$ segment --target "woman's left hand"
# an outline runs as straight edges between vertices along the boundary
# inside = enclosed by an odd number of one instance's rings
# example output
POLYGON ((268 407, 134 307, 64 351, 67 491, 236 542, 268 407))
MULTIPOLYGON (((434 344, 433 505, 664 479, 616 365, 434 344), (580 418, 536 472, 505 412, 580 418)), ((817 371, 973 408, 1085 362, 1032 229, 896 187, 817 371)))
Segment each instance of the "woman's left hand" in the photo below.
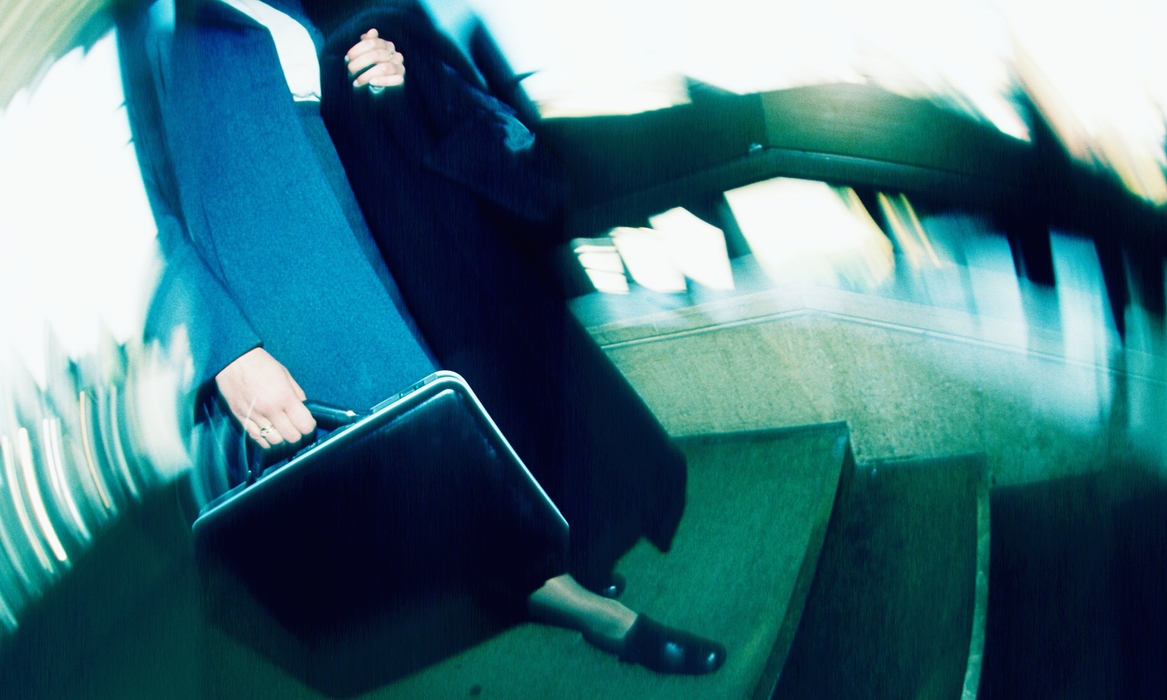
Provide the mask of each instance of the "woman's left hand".
POLYGON ((378 88, 402 85, 404 81, 403 55, 396 51, 393 43, 380 38, 377 30, 373 28, 361 36, 362 40, 351 48, 346 54, 345 59, 350 76, 354 77, 354 87, 360 87, 366 84, 378 88))

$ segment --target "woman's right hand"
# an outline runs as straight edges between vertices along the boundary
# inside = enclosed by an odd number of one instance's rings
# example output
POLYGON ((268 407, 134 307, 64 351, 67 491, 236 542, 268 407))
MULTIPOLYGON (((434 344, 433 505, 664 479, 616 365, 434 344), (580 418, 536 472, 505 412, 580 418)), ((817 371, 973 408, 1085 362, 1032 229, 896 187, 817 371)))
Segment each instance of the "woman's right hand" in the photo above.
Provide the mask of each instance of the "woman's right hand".
POLYGON ((403 55, 396 51, 394 44, 381 38, 376 29, 373 28, 361 36, 361 41, 354 45, 344 56, 350 77, 354 78, 353 87, 360 87, 367 84, 376 90, 403 84, 405 71, 403 55))
POLYGON ((255 348, 236 359, 216 376, 216 385, 232 413, 255 442, 264 449, 285 442, 296 443, 304 436, 312 434, 316 426, 315 420, 303 403, 306 396, 286 368, 262 348, 255 348))

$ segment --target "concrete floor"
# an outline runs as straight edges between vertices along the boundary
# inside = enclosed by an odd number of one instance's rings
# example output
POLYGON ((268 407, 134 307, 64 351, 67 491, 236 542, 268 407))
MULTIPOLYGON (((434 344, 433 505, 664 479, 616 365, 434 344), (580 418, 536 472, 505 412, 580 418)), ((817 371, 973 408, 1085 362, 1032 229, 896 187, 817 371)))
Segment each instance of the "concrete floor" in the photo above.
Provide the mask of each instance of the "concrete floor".
POLYGON ((913 270, 900 258, 896 277, 873 291, 772 283, 749 257, 734 259, 735 292, 711 292, 697 287, 682 295, 657 294, 635 286, 628 296, 594 294, 574 301, 574 309, 672 434, 681 435, 838 421, 850 423, 858 460, 985 452, 996 484, 1026 483, 1097 470, 1107 463, 1138 461, 1167 471, 1167 354, 1162 321, 1151 319, 1137 307, 1127 311, 1127 342, 1119 342, 1097 279, 1097 258, 1077 240, 1065 239, 1053 248, 1061 276, 1056 290, 1036 288, 1016 278, 1004 239, 983 230, 969 233, 963 247, 993 250, 937 270, 913 270))

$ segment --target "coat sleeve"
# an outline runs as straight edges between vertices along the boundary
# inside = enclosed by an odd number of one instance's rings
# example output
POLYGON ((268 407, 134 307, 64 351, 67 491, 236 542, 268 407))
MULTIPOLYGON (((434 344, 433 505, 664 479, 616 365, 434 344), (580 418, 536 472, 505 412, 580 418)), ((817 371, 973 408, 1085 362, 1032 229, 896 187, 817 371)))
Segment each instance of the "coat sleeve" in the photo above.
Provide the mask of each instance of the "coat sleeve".
POLYGON ((169 341, 180 327, 185 329, 200 386, 206 391, 217 374, 235 359, 252 349, 261 346, 262 342, 221 282, 212 272, 191 243, 176 216, 156 209, 155 214, 159 229, 159 242, 167 265, 150 304, 145 331, 145 337, 169 341))
POLYGON ((201 392, 211 388, 214 377, 237 357, 261 345, 261 341, 230 294, 193 245, 183 218, 161 118, 161 102, 165 97, 160 52, 165 50, 158 32, 152 31, 150 13, 141 12, 119 18, 118 31, 119 52, 127 107, 135 148, 145 188, 158 228, 158 243, 166 265, 152 299, 146 319, 145 338, 168 342, 179 328, 185 329, 201 392))

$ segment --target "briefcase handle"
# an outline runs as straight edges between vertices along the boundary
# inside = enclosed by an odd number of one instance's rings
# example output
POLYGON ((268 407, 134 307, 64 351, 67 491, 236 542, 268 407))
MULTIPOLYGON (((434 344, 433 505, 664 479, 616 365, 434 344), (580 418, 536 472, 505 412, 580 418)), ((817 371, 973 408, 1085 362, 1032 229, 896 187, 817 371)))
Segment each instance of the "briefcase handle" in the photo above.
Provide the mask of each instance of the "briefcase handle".
POLYGON ((365 415, 355 411, 326 403, 309 399, 303 403, 316 421, 318 427, 330 431, 355 422, 361 419, 365 415))
MULTIPOLYGON (((312 400, 307 400, 303 403, 315 420, 318 428, 330 432, 359 420, 366 415, 352 410, 323 402, 312 400)), ((275 464, 286 462, 292 455, 283 452, 283 458, 273 457, 266 451, 254 446, 250 446, 248 450, 248 470, 246 482, 248 486, 256 482, 266 469, 272 465, 272 459, 276 460, 275 464)), ((305 446, 300 446, 298 450, 303 450, 305 446)))

